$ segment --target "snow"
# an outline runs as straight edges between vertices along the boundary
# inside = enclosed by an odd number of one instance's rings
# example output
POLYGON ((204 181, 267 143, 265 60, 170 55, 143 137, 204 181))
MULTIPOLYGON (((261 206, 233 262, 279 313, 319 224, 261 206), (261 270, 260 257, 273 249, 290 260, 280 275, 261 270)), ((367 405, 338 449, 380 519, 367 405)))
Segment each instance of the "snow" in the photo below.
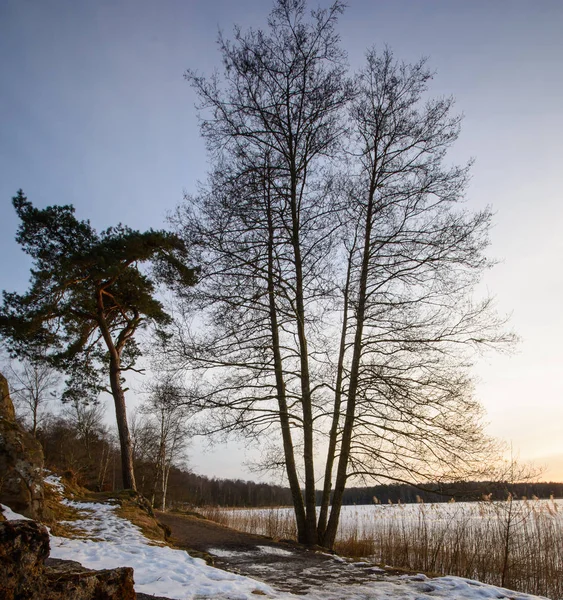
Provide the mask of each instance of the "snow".
MULTIPOLYGON (((471 580, 454 577, 428 578, 423 575, 393 577, 360 585, 315 587, 303 596, 277 591, 264 583, 208 566, 203 560, 191 557, 186 552, 155 544, 144 537, 139 528, 115 514, 115 505, 65 501, 83 514, 83 519, 72 523, 94 539, 68 539, 51 535, 51 557, 78 561, 88 568, 101 569, 123 566, 134 567, 135 591, 164 596, 176 600, 255 600, 258 595, 278 600, 431 600, 442 598, 461 600, 538 600, 538 596, 517 593, 471 580)), ((5 517, 9 520, 25 518, 0 504, 5 517)), ((262 545, 260 552, 281 554, 289 551, 262 545)))
POLYGON ((145 538, 138 527, 115 514, 115 505, 66 501, 71 506, 82 512, 85 518, 71 523, 95 539, 73 539, 51 536, 51 556, 55 558, 75 560, 92 569, 104 569, 125 566, 134 568, 135 589, 139 592, 164 596, 174 599, 217 598, 222 597, 243 600, 255 598, 257 591, 273 597, 273 591, 266 585, 248 578, 210 567, 201 559, 190 557, 187 552, 159 545, 145 538))
POLYGON ((64 492, 64 486, 62 482, 60 477, 52 474, 44 478, 44 482, 49 485, 53 487, 58 492, 61 494, 65 493, 64 492))
POLYGON ((273 555, 283 556, 287 556, 292 555, 292 552, 285 550, 281 548, 266 546, 257 546, 258 550, 263 553, 273 555))
POLYGON ((14 512, 9 507, 2 504, 0 504, 0 507, 2 512, 7 521, 16 520, 30 520, 29 518, 14 512))
MULTIPOLYGON (((227 550, 219 548, 209 548, 209 553, 215 556, 227 558, 230 557, 234 557, 248 555, 248 551, 241 551, 227 550)), ((257 546, 257 551, 260 553, 272 555, 283 556, 291 556, 293 553, 290 551, 275 547, 265 546, 257 546)))

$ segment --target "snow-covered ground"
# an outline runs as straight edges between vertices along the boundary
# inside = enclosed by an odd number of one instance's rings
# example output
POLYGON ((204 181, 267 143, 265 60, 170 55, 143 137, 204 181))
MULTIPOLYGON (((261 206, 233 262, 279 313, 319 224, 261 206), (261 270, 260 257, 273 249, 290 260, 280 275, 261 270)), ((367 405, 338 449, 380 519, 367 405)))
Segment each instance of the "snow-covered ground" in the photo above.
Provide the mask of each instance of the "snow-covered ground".
MULTIPOLYGON (((134 567, 135 591, 181 600, 254 600, 259 596, 282 600, 390 600, 431 600, 437 598, 464 600, 504 599, 509 600, 536 600, 540 597, 507 591, 503 589, 456 577, 428 578, 423 575, 391 577, 385 581, 367 583, 362 585, 321 587, 299 596, 277 591, 264 583, 208 566, 203 560, 191 557, 186 552, 159 545, 145 538, 136 526, 116 515, 114 504, 66 502, 83 513, 83 520, 72 523, 87 533, 92 539, 73 539, 51 536, 51 557, 78 561, 88 568, 101 569, 125 566, 134 567)), ((10 520, 22 517, 2 505, 3 514, 10 520)))
POLYGON ((139 528, 125 519, 118 517, 115 512, 116 505, 95 503, 67 502, 83 514, 83 519, 72 523, 94 539, 73 539, 51 536, 51 556, 55 558, 75 560, 92 569, 103 569, 127 566, 134 568, 135 591, 174 599, 227 598, 244 600, 255 598, 258 591, 270 596, 270 588, 260 582, 208 566, 203 559, 190 557, 187 552, 160 545, 144 537, 139 528))

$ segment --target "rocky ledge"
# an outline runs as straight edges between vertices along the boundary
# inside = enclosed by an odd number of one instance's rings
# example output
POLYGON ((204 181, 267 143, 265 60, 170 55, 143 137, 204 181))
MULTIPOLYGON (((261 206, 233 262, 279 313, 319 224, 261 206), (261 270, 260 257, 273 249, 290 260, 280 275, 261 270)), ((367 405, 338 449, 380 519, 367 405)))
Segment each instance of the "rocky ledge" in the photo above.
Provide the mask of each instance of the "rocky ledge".
POLYGON ((49 559, 49 535, 47 529, 38 522, 27 520, 0 522, 0 597, 9 600, 58 600, 62 598, 71 598, 75 600, 133 600, 137 597, 134 590, 133 569, 127 567, 107 570, 96 571, 85 568, 77 562, 49 559))
MULTIPOLYGON (((57 600, 64 598, 75 600, 132 600, 137 598, 134 588, 132 568, 121 568, 97 571, 85 568, 77 562, 49 559, 49 534, 45 526, 34 520, 6 521, 0 509, 0 598, 7 600, 57 600)), ((5 377, 0 372, 0 502, 23 515, 31 518, 40 519, 45 517, 44 492, 42 476, 43 466, 43 456, 40 444, 16 422, 14 409, 5 377)))

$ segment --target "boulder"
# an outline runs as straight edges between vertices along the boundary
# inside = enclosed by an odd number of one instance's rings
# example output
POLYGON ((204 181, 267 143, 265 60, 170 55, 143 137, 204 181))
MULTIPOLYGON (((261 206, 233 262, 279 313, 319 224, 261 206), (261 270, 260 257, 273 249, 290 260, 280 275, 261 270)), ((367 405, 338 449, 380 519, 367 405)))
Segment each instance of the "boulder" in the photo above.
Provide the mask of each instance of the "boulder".
MULTIPOLYGON (((58 600, 65 597, 74 600, 136 600, 133 578, 133 568, 122 568, 96 571, 82 567, 78 562, 49 559, 49 535, 46 528, 34 520, 7 521, 0 509, 0 598, 7 600, 58 600)), ((43 455, 40 443, 17 423, 6 379, 0 373, 0 503, 31 519, 41 519, 45 514, 43 474, 43 455)))
POLYGON ((77 600, 136 600, 133 578, 133 569, 127 567, 97 571, 84 568, 78 562, 48 559, 49 549, 49 536, 45 527, 37 522, 30 521, 8 521, 0 522, 0 598, 8 600, 58 600, 62 598, 77 600))
POLYGON ((8 383, 5 377, 0 372, 0 503, 6 504, 15 511, 30 518, 42 519, 44 511, 44 491, 42 474, 43 470, 43 452, 39 442, 16 422, 14 408, 9 393, 8 383))
POLYGON ((125 567, 95 571, 88 569, 73 561, 67 561, 48 559, 47 566, 45 572, 47 584, 47 588, 40 600, 57 600, 63 598, 71 598, 75 600, 135 600, 137 596, 134 590, 133 569, 129 567, 125 567))
POLYGON ((13 598, 39 598, 37 591, 42 591, 42 575, 44 568, 44 561, 49 552, 49 535, 45 527, 33 521, 20 520, 16 521, 5 521, 0 523, 0 597, 9 600, 13 598))

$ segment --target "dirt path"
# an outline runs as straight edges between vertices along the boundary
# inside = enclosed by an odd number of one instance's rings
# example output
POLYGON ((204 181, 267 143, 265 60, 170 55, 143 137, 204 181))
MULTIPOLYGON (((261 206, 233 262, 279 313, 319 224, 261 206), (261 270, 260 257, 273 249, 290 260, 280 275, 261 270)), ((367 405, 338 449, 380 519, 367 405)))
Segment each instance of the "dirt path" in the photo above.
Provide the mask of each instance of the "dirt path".
POLYGON ((171 541, 178 547, 211 555, 214 566, 264 581, 278 590, 301 594, 332 584, 342 586, 386 579, 393 574, 373 565, 362 562, 348 562, 339 557, 305 548, 293 542, 275 542, 269 538, 236 531, 200 518, 173 513, 158 513, 157 518, 171 529, 172 535, 171 541))

